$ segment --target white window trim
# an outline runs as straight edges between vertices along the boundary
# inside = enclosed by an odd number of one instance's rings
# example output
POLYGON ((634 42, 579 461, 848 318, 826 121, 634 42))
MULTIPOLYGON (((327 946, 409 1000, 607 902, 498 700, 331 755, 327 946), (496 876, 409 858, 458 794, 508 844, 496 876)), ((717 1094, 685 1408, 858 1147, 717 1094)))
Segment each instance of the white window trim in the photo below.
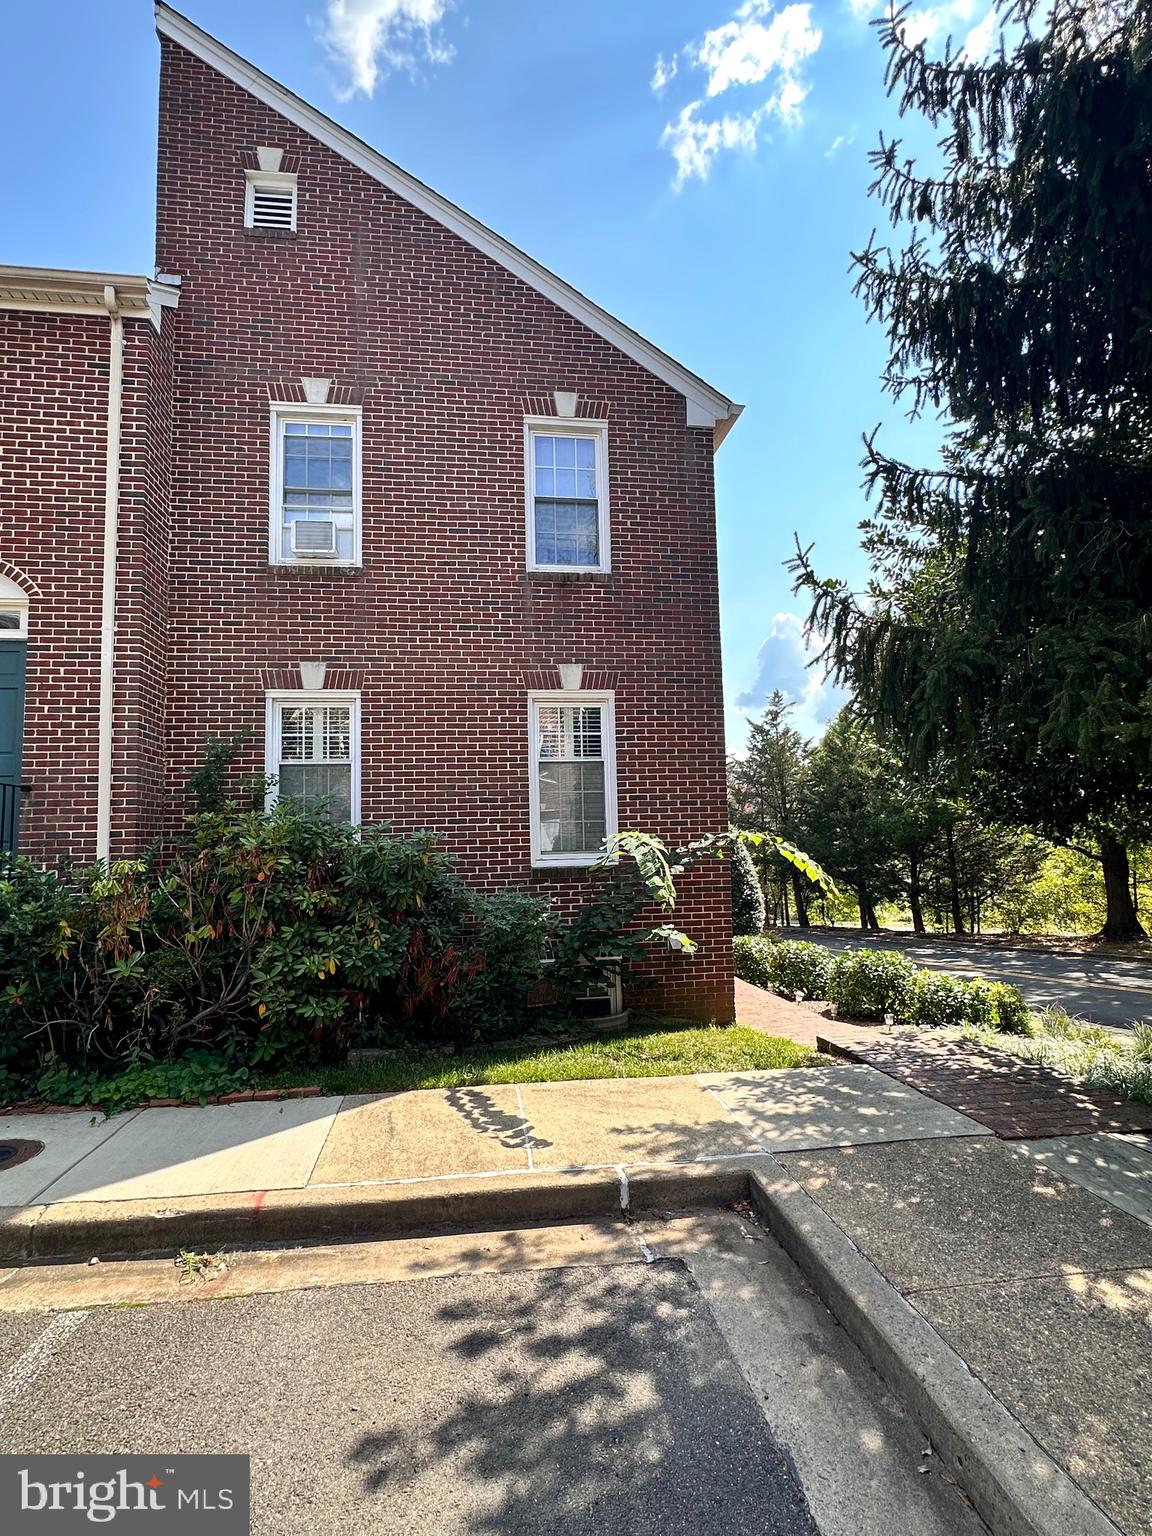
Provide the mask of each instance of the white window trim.
POLYGON ((359 406, 339 405, 315 405, 275 402, 270 406, 269 561, 270 565, 349 568, 362 565, 362 462, 363 448, 362 411, 359 406), (281 554, 281 528, 283 513, 283 427, 286 422, 349 423, 353 428, 352 516, 353 520, 353 556, 348 560, 329 557, 309 558, 305 555, 294 556, 281 554))
POLYGON ((540 738, 537 707, 545 703, 575 706, 598 705, 602 708, 602 746, 605 769, 605 814, 606 836, 613 836, 618 830, 616 741, 615 732, 615 696, 613 692, 558 691, 531 691, 528 696, 529 791, 531 863, 533 868, 587 867, 597 863, 601 856, 601 850, 587 853, 548 853, 540 850, 539 755, 540 738))
POLYGON ((9 600, 0 595, 0 610, 7 612, 15 612, 18 616, 18 626, 16 630, 0 629, 0 643, 26 641, 28 637, 29 604, 25 600, 9 600))
POLYGON ((270 780, 266 796, 266 809, 272 809, 279 801, 280 741, 278 718, 281 709, 295 705, 324 704, 350 707, 351 781, 351 826, 359 826, 361 815, 361 696, 359 691, 340 692, 332 690, 287 690, 266 692, 265 737, 265 771, 270 780))
POLYGON ((254 220, 254 195, 257 187, 278 191, 292 191, 290 231, 295 232, 297 228, 298 196, 298 175, 293 172, 274 172, 249 169, 245 173, 244 227, 248 229, 265 229, 273 226, 255 225, 254 220))
POLYGON ((527 570, 536 571, 582 574, 605 574, 611 572, 608 426, 606 422, 580 418, 548 417, 524 417, 524 461, 525 469, 527 570), (600 561, 597 565, 563 565, 541 564, 535 559, 535 495, 532 441, 537 434, 591 438, 596 443, 596 467, 598 502, 598 532, 600 561))

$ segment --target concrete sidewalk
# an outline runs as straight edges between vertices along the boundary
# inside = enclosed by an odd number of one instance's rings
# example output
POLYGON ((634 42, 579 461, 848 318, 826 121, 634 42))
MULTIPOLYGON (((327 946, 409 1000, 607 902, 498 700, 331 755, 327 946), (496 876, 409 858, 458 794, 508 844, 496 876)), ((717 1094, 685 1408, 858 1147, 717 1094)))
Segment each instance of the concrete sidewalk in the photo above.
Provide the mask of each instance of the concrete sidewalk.
POLYGON ((986 1494, 981 1509, 1015 1510, 1005 1532, 1071 1536, 1122 1529, 1132 1536, 1152 1536, 1152 1484, 1147 1467, 1152 1329, 1152 1154, 1146 1137, 1097 1135, 1005 1142, 977 1121, 865 1064, 812 1069, 508 1086, 180 1109, 145 1109, 106 1120, 68 1113, 0 1119, 0 1140, 38 1139, 44 1150, 0 1173, 0 1261, 41 1265, 0 1271, 0 1310, 18 1310, 52 1260, 114 1254, 332 1241, 626 1216, 752 1200, 821 1295, 941 1445, 954 1443, 953 1473, 969 1489, 981 1465, 994 1482, 1002 1462, 1024 1472, 1023 1492, 986 1494), (1060 1488, 1063 1472, 1070 1499, 1093 1500, 1038 1525, 1024 1517, 1036 1487, 1060 1488))
POLYGON ((0 1142, 23 1138, 42 1142, 44 1151, 0 1174, 0 1201, 5 1208, 158 1200, 299 1190, 574 1173, 590 1170, 744 1161, 769 1151, 813 1149, 888 1141, 987 1134, 977 1122, 866 1066, 845 1065, 816 1069, 636 1079, 616 1079, 419 1091, 388 1095, 138 1110, 104 1120, 81 1113, 0 1118, 0 1142))

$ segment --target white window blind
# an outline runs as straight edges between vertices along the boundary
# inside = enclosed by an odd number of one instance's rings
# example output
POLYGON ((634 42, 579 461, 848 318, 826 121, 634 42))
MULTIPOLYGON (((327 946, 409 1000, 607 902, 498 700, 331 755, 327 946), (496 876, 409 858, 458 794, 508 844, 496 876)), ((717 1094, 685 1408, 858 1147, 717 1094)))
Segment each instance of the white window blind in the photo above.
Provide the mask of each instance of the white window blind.
POLYGON ((596 856, 611 829, 607 705, 601 702, 577 704, 537 702, 535 708, 534 814, 536 819, 535 849, 543 860, 569 854, 587 859, 596 856))
POLYGON ((354 739, 354 712, 351 703, 328 704, 280 702, 274 707, 273 722, 275 756, 274 761, 278 798, 288 799, 333 821, 351 822, 355 819, 353 789, 354 758, 359 748, 354 739))

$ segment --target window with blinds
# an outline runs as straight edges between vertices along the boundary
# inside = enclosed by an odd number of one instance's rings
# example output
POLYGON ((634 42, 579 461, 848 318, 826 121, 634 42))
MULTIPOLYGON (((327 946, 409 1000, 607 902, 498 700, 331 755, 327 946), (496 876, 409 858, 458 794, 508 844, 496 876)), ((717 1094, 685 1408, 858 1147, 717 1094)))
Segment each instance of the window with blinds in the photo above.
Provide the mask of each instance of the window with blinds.
POLYGON ((579 702, 536 697, 532 703, 533 794, 532 799, 534 863, 589 863, 598 857, 607 836, 615 830, 615 775, 611 696, 579 698, 579 702))
POLYGON ((303 808, 336 822, 354 823, 358 820, 357 775, 359 751, 357 701, 348 697, 322 702, 298 700, 289 695, 272 699, 270 707, 268 769, 275 782, 273 799, 289 799, 303 808))

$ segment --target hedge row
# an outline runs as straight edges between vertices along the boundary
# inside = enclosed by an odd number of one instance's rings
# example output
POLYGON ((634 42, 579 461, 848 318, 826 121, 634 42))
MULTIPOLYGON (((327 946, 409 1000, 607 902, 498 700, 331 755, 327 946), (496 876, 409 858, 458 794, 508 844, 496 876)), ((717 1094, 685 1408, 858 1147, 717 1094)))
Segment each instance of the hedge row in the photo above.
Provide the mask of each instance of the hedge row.
POLYGON ((1006 983, 956 977, 917 967, 897 952, 866 949, 850 950, 835 956, 819 945, 796 941, 774 941, 766 936, 735 939, 735 973, 748 982, 798 1000, 809 998, 829 1000, 843 1016, 868 1020, 892 1018, 897 1022, 932 1028, 976 1027, 1017 1034, 1032 1033, 1029 1011, 1019 990, 1006 983))

